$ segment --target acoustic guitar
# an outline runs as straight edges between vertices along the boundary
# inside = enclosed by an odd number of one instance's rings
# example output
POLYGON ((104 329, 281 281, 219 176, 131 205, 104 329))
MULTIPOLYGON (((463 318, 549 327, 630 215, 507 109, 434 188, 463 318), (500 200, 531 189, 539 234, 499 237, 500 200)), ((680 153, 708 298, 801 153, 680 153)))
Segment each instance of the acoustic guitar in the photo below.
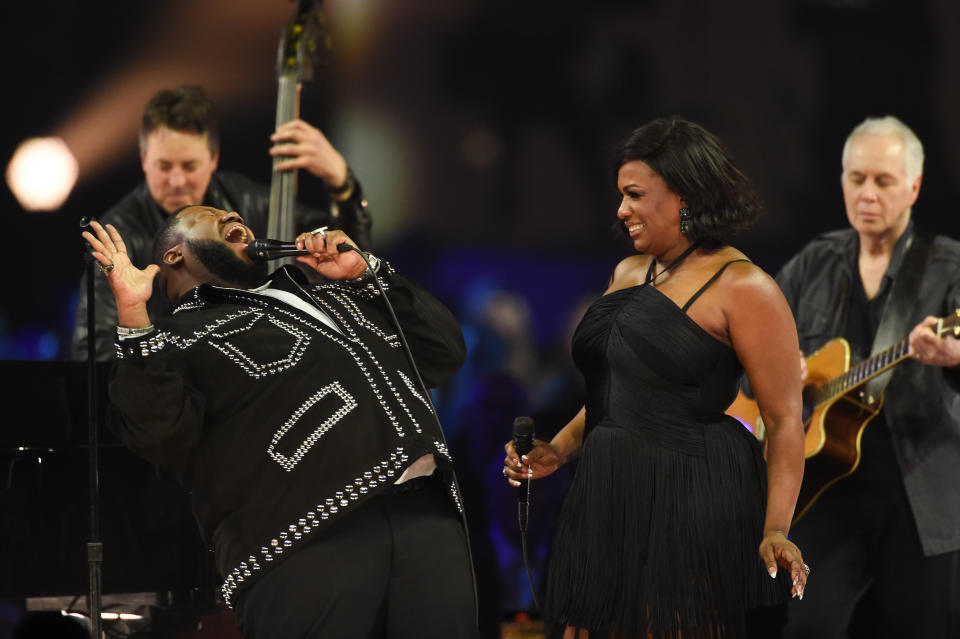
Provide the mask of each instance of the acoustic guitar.
MULTIPOLYGON (((278 89, 275 128, 297 118, 299 114, 299 84, 313 79, 315 69, 325 64, 330 47, 320 0, 298 0, 295 15, 284 31, 278 47, 277 71, 278 89)), ((292 240, 296 234, 294 210, 297 187, 297 170, 280 171, 275 166, 285 158, 278 156, 273 159, 267 231, 267 237, 283 241, 292 240)), ((294 258, 286 258, 279 263, 292 263, 294 258)))
MULTIPOLYGON (((803 391, 805 411, 809 416, 805 421, 805 469, 794 517, 794 522, 804 515, 827 488, 856 470, 861 460, 860 442, 865 426, 882 410, 883 396, 875 396, 868 391, 867 382, 892 369, 909 357, 908 337, 904 336, 892 346, 852 366, 850 346, 844 338, 835 338, 805 359, 808 374, 803 391)), ((725 413, 740 420, 762 439, 764 430, 756 402, 748 398, 741 392, 725 413)), ((953 314, 939 319, 932 328, 938 337, 960 337, 960 309, 956 309, 953 314)))

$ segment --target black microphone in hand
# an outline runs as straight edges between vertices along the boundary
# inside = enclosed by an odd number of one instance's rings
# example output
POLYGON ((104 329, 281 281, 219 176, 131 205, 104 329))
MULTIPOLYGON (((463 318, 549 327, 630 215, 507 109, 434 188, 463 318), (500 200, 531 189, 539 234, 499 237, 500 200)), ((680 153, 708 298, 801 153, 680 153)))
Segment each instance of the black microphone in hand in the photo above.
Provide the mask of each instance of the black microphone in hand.
MULTIPOLYGON (((515 419, 513 425, 513 446, 519 458, 533 450, 534 440, 534 422, 530 417, 522 416, 515 419)), ((521 530, 526 531, 529 508, 529 500, 530 480, 526 478, 521 480, 521 484, 518 488, 518 499, 519 517, 521 530)))
MULTIPOLYGON (((533 421, 530 417, 522 416, 516 418, 513 423, 513 446, 519 458, 533 450, 534 432, 534 425, 533 421)), ((519 487, 519 498, 521 502, 526 502, 528 498, 528 492, 523 484, 519 487)))
POLYGON ((287 242, 270 239, 256 239, 249 243, 245 251, 247 255, 251 260, 258 261, 265 261, 300 255, 308 255, 309 251, 298 249, 295 242, 287 242))
MULTIPOLYGON (((531 591, 535 608, 539 609, 537 598, 528 558, 526 538, 526 534, 529 511, 529 500, 530 478, 523 478, 518 489, 518 518, 520 533, 522 557, 531 591)), ((522 416, 515 418, 513 425, 513 446, 518 457, 528 454, 534 447, 534 421, 529 417, 522 416)))
MULTIPOLYGON (((295 242, 288 242, 270 239, 256 239, 249 243, 245 251, 248 257, 255 261, 265 261, 294 256, 305 255, 309 254, 309 251, 302 249, 298 249, 295 242)), ((360 253, 359 249, 345 242, 337 245, 337 252, 344 253, 350 251, 356 251, 360 253)))
MULTIPOLYGON (((513 445, 518 458, 521 458, 532 450, 534 445, 534 422, 530 417, 520 416, 515 419, 513 425, 513 445)), ((518 519, 521 532, 525 532, 527 528, 529 509, 530 478, 520 479, 520 485, 518 489, 518 519)))

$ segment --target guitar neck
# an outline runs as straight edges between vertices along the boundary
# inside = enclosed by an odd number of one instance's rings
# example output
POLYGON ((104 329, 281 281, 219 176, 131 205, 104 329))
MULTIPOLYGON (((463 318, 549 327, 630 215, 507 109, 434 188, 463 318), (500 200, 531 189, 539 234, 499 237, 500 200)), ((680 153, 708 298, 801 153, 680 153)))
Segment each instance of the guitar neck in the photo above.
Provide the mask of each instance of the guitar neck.
POLYGON ((851 367, 848 371, 834 378, 820 386, 814 394, 814 400, 817 404, 841 395, 892 368, 908 357, 909 353, 909 346, 908 339, 904 337, 892 346, 851 367))
MULTIPOLYGON (((284 159, 276 156, 273 160, 267 232, 267 236, 272 239, 287 241, 293 240, 295 234, 294 209, 297 187, 297 171, 279 171, 275 166, 284 159)), ((276 116, 276 127, 296 118, 298 113, 297 94, 297 77, 293 74, 284 74, 278 78, 278 94, 276 116)))
MULTIPOLYGON (((909 337, 904 337, 890 347, 853 366, 846 372, 832 379, 815 389, 811 389, 811 398, 816 405, 844 394, 850 390, 870 380, 895 366, 909 357, 909 337)), ((960 308, 952 314, 938 319, 936 324, 932 328, 938 338, 948 334, 956 338, 960 332, 960 308)))

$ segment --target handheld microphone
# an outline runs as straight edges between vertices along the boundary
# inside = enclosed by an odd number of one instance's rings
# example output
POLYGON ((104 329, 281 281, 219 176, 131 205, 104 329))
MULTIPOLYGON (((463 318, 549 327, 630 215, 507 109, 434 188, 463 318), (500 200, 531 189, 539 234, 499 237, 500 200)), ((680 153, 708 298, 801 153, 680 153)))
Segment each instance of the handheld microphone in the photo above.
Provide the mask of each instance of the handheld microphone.
MULTIPOLYGON (((526 535, 529 511, 530 478, 521 479, 521 484, 518 489, 518 520, 520 532, 522 557, 531 591, 535 608, 539 610, 539 604, 537 600, 536 591, 530 570, 527 550, 526 535)), ((534 446, 534 422, 530 417, 521 416, 514 419, 513 427, 513 445, 516 453, 520 458, 530 452, 534 446)))
MULTIPOLYGON (((513 423, 513 442, 516 453, 520 457, 528 453, 533 449, 534 431, 534 422, 530 417, 522 416, 516 418, 513 423)), ((522 484, 519 490, 520 496, 520 501, 527 502, 527 492, 522 484)))
POLYGON ((297 248, 295 242, 287 242, 270 239, 256 239, 249 243, 245 251, 248 257, 255 261, 265 261, 300 255, 306 255, 310 251, 302 250, 297 248))
MULTIPOLYGON (((533 450, 534 432, 534 422, 530 417, 522 416, 515 419, 513 425, 513 446, 519 458, 533 450)), ((525 531, 529 508, 528 507, 529 500, 530 480, 525 477, 518 488, 518 501, 521 529, 525 531)))

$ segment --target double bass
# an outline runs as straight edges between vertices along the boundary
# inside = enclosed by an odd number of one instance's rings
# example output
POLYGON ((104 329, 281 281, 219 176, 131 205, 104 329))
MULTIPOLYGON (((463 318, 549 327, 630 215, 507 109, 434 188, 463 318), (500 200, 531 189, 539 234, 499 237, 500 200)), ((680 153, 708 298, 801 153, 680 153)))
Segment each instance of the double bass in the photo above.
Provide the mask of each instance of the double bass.
MULTIPOLYGON (((298 0, 295 14, 285 29, 279 43, 277 58, 277 78, 278 84, 275 129, 299 116, 299 88, 302 82, 313 80, 316 69, 326 64, 330 48, 329 36, 326 30, 321 0, 298 0)), ((282 240, 292 239, 296 235, 294 209, 297 187, 297 170, 278 170, 276 166, 286 158, 278 156, 273 159, 267 229, 267 237, 282 240)), ((285 258, 282 262, 291 263, 294 258, 285 258)))

